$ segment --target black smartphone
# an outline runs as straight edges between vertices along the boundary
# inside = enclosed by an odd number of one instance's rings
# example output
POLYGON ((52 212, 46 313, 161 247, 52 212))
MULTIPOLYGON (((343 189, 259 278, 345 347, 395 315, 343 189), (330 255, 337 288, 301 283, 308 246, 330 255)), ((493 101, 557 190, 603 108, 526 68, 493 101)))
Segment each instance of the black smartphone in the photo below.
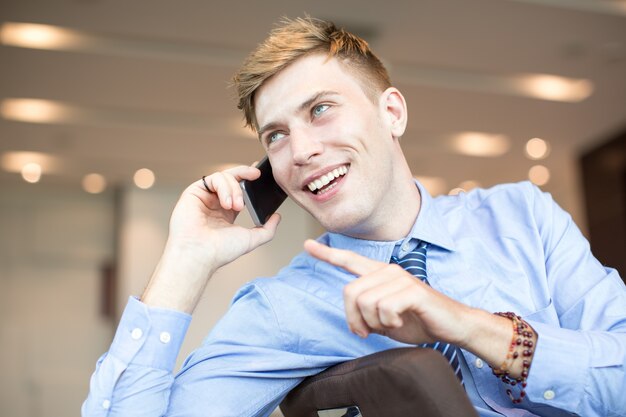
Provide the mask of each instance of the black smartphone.
POLYGON ((267 220, 279 207, 287 197, 286 193, 279 187, 274 178, 268 157, 267 156, 255 166, 261 171, 260 177, 252 181, 243 179, 240 183, 243 193, 245 204, 255 225, 262 226, 267 220))

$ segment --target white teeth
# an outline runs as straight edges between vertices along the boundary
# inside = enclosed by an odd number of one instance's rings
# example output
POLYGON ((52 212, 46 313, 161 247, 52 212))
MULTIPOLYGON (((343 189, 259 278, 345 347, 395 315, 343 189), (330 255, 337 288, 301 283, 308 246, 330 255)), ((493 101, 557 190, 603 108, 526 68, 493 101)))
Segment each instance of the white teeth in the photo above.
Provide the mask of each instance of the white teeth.
POLYGON ((313 181, 307 185, 307 186, 311 192, 318 190, 329 184, 330 182, 339 177, 345 175, 348 171, 347 166, 341 166, 313 181))

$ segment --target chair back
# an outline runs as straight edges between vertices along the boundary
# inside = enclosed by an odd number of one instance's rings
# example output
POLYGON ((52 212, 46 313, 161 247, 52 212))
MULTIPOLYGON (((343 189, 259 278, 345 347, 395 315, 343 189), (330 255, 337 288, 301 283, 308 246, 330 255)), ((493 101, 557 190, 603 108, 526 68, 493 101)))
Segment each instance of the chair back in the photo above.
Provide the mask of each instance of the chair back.
POLYGON ((432 349, 414 348, 397 348, 376 353, 339 364, 306 379, 289 393, 279 407, 285 417, 444 417, 479 417, 446 359, 439 352, 432 349))

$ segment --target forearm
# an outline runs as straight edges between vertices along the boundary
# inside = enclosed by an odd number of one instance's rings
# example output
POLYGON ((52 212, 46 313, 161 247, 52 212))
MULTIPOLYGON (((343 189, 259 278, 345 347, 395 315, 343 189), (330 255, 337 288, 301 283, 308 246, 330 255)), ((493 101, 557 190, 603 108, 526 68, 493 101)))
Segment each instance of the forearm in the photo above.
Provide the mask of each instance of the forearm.
POLYGON ((191 314, 195 309, 210 277, 216 269, 208 254, 199 254, 197 248, 188 248, 184 244, 168 242, 162 256, 140 300, 150 307, 166 308, 191 314))
POLYGON ((167 308, 188 313, 193 312, 212 274, 220 267, 233 261, 272 239, 280 219, 278 214, 273 215, 263 226, 251 229, 234 224, 237 215, 244 207, 239 183, 242 179, 255 180, 260 172, 256 168, 241 166, 209 176, 190 185, 180 197, 170 219, 169 236, 163 255, 141 299, 150 306, 167 308))

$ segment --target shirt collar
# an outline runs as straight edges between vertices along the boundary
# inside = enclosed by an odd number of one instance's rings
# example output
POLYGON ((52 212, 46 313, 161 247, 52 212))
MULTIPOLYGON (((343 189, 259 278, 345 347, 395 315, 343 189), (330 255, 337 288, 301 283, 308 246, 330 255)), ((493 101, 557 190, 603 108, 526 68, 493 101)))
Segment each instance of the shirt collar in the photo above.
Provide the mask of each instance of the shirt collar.
POLYGON ((456 244, 447 227, 447 225, 433 198, 417 179, 415 182, 420 192, 421 198, 421 205, 420 212, 412 229, 410 234, 415 238, 419 239, 447 250, 452 251, 456 251, 456 244))
POLYGON ((416 220, 410 232, 405 238, 395 241, 377 241, 360 239, 336 233, 327 233, 327 244, 332 247, 350 250, 372 259, 387 263, 391 258, 395 246, 414 239, 421 240, 450 251, 455 251, 455 243, 447 228, 442 216, 438 210, 434 200, 420 182, 415 179, 415 183, 421 195, 421 208, 416 220))

